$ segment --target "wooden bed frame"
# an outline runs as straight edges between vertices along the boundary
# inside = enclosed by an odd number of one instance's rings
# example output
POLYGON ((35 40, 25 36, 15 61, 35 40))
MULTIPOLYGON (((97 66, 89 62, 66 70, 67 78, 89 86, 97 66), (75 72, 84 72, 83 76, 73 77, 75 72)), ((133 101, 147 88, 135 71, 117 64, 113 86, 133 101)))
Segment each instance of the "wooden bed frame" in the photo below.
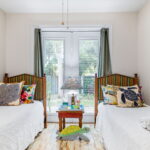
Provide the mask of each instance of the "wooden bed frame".
POLYGON ((34 99, 36 100, 43 101, 44 113, 44 128, 47 128, 47 118, 46 103, 46 78, 45 74, 43 77, 38 77, 34 75, 27 74, 23 74, 9 77, 7 73, 5 73, 4 78, 4 83, 9 83, 18 82, 25 81, 25 85, 37 84, 36 85, 36 87, 34 99))
POLYGON ((139 83, 138 75, 136 74, 135 73, 134 77, 131 77, 119 74, 113 74, 111 75, 98 78, 96 73, 95 75, 95 125, 96 123, 96 119, 98 112, 98 105, 102 100, 103 102, 103 96, 101 86, 103 85, 107 85, 107 84, 111 85, 124 86, 131 86, 136 84, 140 84, 139 83))

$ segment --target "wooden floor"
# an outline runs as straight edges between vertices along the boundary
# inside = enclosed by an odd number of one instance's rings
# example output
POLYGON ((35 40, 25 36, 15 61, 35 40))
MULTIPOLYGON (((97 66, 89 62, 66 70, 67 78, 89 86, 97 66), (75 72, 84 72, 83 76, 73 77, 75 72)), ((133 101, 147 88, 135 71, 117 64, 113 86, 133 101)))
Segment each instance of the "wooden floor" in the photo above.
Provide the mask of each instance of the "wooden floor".
POLYGON ((90 129, 91 129, 89 133, 85 134, 90 140, 89 144, 83 141, 57 141, 56 138, 57 134, 56 133, 58 129, 58 124, 51 123, 50 125, 49 123, 48 129, 46 129, 36 138, 34 142, 28 149, 29 150, 104 150, 102 145, 99 140, 100 139, 98 134, 94 128, 94 125, 90 124, 86 124, 82 126, 90 127, 90 129))

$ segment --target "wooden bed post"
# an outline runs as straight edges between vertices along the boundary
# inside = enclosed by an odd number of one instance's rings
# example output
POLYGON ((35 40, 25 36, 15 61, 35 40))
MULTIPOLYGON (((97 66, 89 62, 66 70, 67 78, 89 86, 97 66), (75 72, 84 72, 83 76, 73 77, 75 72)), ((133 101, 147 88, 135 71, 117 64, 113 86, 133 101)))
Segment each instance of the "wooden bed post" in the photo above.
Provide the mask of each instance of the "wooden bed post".
POLYGON ((94 94, 95 92, 95 111, 94 122, 96 126, 96 119, 98 111, 98 81, 97 74, 95 74, 95 87, 94 92, 95 90, 94 94))
POLYGON ((135 76, 134 80, 134 84, 140 85, 139 84, 138 74, 134 74, 134 78, 135 76))
POLYGON ((3 79, 4 83, 8 83, 8 73, 5 73, 4 78, 3 79))
POLYGON ((47 128, 47 107, 46 94, 46 76, 44 73, 43 82, 43 99, 44 113, 44 128, 47 128))

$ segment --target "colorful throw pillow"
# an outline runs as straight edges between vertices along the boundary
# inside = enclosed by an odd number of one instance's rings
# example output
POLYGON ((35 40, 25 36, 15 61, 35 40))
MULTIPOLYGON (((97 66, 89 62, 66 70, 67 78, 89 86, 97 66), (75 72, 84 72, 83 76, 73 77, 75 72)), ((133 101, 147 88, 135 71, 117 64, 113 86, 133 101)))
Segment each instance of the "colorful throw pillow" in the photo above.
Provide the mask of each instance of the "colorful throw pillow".
POLYGON ((5 83, 1 84, 0 85, 0 105, 3 106, 3 105, 14 106, 20 105, 20 96, 23 84, 25 83, 23 82, 19 82, 21 83, 17 83, 3 84, 5 83))
POLYGON ((119 107, 142 107, 143 105, 143 101, 141 97, 143 96, 141 96, 140 87, 139 89, 138 85, 134 85, 136 86, 121 87, 120 86, 117 92, 117 96, 118 104, 119 107))
POLYGON ((103 95, 104 99, 104 103, 106 104, 117 105, 117 88, 113 86, 109 85, 105 86, 102 86, 103 95))
POLYGON ((21 103, 26 104, 33 103, 34 101, 34 96, 35 92, 36 84, 31 84, 33 85, 24 85, 22 89, 21 98, 21 103))

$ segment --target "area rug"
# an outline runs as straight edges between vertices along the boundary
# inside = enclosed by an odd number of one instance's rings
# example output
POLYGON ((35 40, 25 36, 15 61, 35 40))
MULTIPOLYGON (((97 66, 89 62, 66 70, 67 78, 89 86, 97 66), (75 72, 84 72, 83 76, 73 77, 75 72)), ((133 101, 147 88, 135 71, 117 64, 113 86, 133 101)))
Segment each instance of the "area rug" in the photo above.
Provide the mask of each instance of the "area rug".
POLYGON ((56 135, 57 137, 55 130, 50 127, 48 129, 44 129, 42 133, 40 133, 38 137, 35 140, 29 147, 27 150, 104 150, 103 145, 101 144, 99 136, 95 130, 96 129, 91 129, 90 133, 87 133, 86 136, 88 136, 91 142, 87 143, 86 142, 77 140, 73 141, 57 141, 56 139, 56 135))

